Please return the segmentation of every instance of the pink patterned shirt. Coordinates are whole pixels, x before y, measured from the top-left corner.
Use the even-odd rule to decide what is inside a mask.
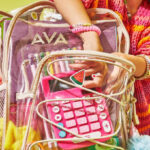
[[[107,8],[111,9],[118,14],[124,23],[124,24],[129,32],[130,38],[130,54],[136,55],[141,54],[149,55],[150,57],[150,2],[147,1],[149,0],[143,0],[141,5],[138,10],[136,14],[133,15],[130,21],[128,20],[127,11],[124,2],[124,0],[82,0],[83,4],[84,4],[85,8],[89,8],[97,6],[97,7],[102,8]],[[137,80],[135,83],[135,96],[137,99],[136,108],[140,123],[137,127],[140,133],[150,135],[150,79],[145,79],[147,80]],[[96,3],[99,5],[94,5]]]

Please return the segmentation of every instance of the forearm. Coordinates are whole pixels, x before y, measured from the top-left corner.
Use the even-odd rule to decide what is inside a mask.
[[[121,56],[121,57],[126,59],[130,61],[135,65],[136,69],[135,73],[134,74],[135,77],[141,77],[143,74],[144,76],[144,74],[146,70],[146,62],[144,58],[142,57],[132,55],[120,53],[119,53],[116,55],[120,54],[118,55]]]
[[[54,0],[54,2],[58,10],[63,16],[67,21],[70,24],[85,23],[91,23],[91,21],[83,5],[81,0]]]
[[[66,21],[71,25],[80,24],[92,24],[90,17],[89,17],[85,8],[81,0],[54,0],[55,5],[58,10],[63,16]],[[98,34],[94,31],[88,31],[90,32],[85,32],[78,34],[80,36],[84,43],[84,49],[90,50],[103,51],[103,49],[100,43],[100,40]],[[89,43],[91,43],[90,46],[89,45],[88,47]]]
[[[136,69],[134,76],[136,77],[140,77],[143,76],[146,70],[146,62],[144,58],[142,57],[131,55],[129,55],[128,58],[129,62],[130,61],[135,65]]]

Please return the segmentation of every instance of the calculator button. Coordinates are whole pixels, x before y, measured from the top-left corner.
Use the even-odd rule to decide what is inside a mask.
[[[95,99],[95,102],[98,104],[102,103],[102,99]]]
[[[54,106],[52,109],[52,110],[54,113],[58,113],[60,110],[61,109],[57,106]]]
[[[111,129],[110,125],[108,121],[103,121],[102,124],[103,128],[105,132],[110,132],[111,130]]]
[[[56,116],[55,114],[55,119],[56,121],[60,121],[62,118],[63,117],[59,114],[57,114]]]
[[[101,137],[101,132],[97,131],[98,132],[93,132],[89,134],[84,135],[85,137],[90,138],[97,138],[97,139]]]
[[[63,104],[63,108],[62,106],[63,111],[66,111],[71,110],[71,104],[69,103],[67,104]]]
[[[96,130],[100,129],[100,123],[98,122],[94,123],[93,123],[90,125],[92,130]]]
[[[97,131],[98,132],[93,132],[89,134],[84,134],[83,136],[87,138],[97,138],[97,139],[101,137],[101,132]],[[86,140],[82,139],[79,141],[72,141],[75,143],[80,143]]]
[[[105,113],[101,113],[100,116],[101,119],[106,119],[107,118],[107,114]]]
[[[87,125],[83,125],[85,126],[80,126],[79,129],[80,133],[84,133],[89,132],[89,126]]]
[[[66,132],[64,131],[60,131],[59,133],[59,137],[63,138],[66,137]]]
[[[102,105],[98,105],[97,108],[98,111],[103,111],[104,110],[104,106]]]
[[[59,105],[59,104],[58,100],[57,102],[52,102],[51,105],[54,106]]]
[[[75,114],[77,117],[85,115],[85,113],[83,109],[77,109],[79,110],[75,110]]]
[[[75,120],[68,120],[70,121],[66,121],[66,126],[68,127],[72,127],[76,126],[76,124]]]
[[[74,109],[78,108],[82,108],[83,106],[82,107],[82,102],[80,101],[76,101],[78,102],[73,102],[73,107]]]
[[[60,122],[57,124],[62,127],[64,127],[64,124]],[[59,126],[58,129],[60,129]]]
[[[94,122],[98,120],[98,119],[97,115],[92,115],[88,116],[88,118],[89,122]]]
[[[70,119],[74,117],[73,111],[69,111],[69,112],[64,113],[64,118],[66,119]]]
[[[96,111],[94,106],[92,107],[87,107],[86,110],[88,114],[95,113]]]
[[[75,133],[78,134],[78,129],[76,128],[72,128],[68,130],[70,130],[70,131]]]
[[[87,122],[87,121],[86,117],[81,117],[83,118],[78,118],[77,121],[78,125],[86,124]]]
[[[93,105],[93,100],[85,100],[83,101],[84,105],[85,106],[89,106]]]

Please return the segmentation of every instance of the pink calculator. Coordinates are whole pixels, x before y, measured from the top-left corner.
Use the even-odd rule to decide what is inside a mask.
[[[98,141],[103,142],[109,139],[110,137],[99,139],[98,138],[102,137],[103,136],[107,136],[113,134],[113,128],[112,124],[106,104],[104,98],[95,99],[91,100],[85,100],[85,97],[96,97],[96,95],[95,94],[86,92],[79,88],[78,88],[65,84],[64,83],[54,79],[50,76],[49,76],[42,78],[42,82],[45,98],[48,99],[57,99],[78,98],[82,98],[82,100],[68,101],[56,101],[48,102],[47,105],[49,116],[51,120],[59,125],[64,127],[70,130],[71,131],[83,136],[88,137],[97,138]],[[59,141],[58,144],[61,148],[66,150],[73,149],[77,149],[90,146],[90,145],[94,145],[94,143],[87,141],[83,141],[83,140],[79,142],[67,141]],[[64,131],[54,126],[53,125],[54,135],[55,133],[55,138],[74,138],[75,136],[70,133]],[[56,76],[64,80],[71,82],[69,77],[74,73],[72,72],[68,73],[64,73],[58,74]],[[97,88],[96,91],[101,92],[100,88]]]

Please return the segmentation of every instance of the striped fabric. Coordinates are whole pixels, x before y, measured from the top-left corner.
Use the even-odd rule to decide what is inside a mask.
[[[124,23],[126,27],[129,32],[131,42],[130,53],[131,54],[135,55],[142,54],[150,55],[150,5],[147,0],[143,0],[143,1],[136,14],[132,17],[130,21],[128,21],[127,11],[123,0],[99,0],[99,7],[102,8],[107,8],[111,9],[117,13],[120,17]],[[147,80],[140,80],[135,82],[135,96],[137,99],[136,107],[137,111],[137,115],[139,116],[140,124],[136,126],[141,134],[145,134],[150,135],[150,79],[145,79]],[[93,7],[92,6],[91,1],[89,6]],[[95,0],[93,0],[94,3]]]
[[[150,55],[150,3],[148,3],[148,0],[143,0],[143,1],[136,14],[132,17],[130,21],[128,21],[127,12],[126,8],[124,4],[123,0],[109,0],[108,5],[109,9],[111,9],[117,13],[123,21],[129,32],[130,38],[130,46],[131,44],[130,50],[130,54],[136,55],[141,54],[143,54]],[[150,79],[146,79],[144,80],[137,80],[135,83],[135,96],[137,99],[136,107],[137,111],[137,114],[139,117],[140,124],[136,126],[141,134],[145,134],[150,135]],[[99,0],[99,7],[101,7],[106,8],[107,6],[101,4],[104,4],[104,0]]]
[[[117,13],[120,17],[124,23],[126,27],[129,32],[130,38],[131,43],[129,44],[131,45],[130,50],[130,54],[136,55],[141,54],[145,54],[150,55],[150,3],[148,3],[148,0],[143,0],[143,1],[136,14],[132,17],[130,21],[128,21],[127,11],[124,2],[124,0],[82,0],[86,8],[94,7],[107,8],[111,9]],[[150,135],[150,79],[145,80],[136,81],[135,84],[135,96],[137,99],[136,107],[138,116],[139,116],[140,123],[137,127],[140,133]]]

